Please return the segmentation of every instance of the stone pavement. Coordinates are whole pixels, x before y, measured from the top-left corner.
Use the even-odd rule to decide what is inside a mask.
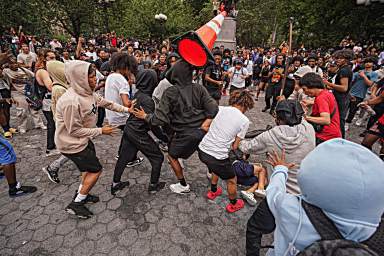
[[[8,187],[4,178],[0,183],[0,255],[64,255],[154,255],[244,255],[246,222],[255,208],[248,206],[234,214],[226,214],[225,207],[228,199],[224,195],[213,203],[204,198],[208,187],[206,168],[195,155],[185,162],[186,168],[186,180],[191,183],[192,192],[188,195],[178,195],[171,193],[168,187],[155,195],[148,195],[146,190],[149,181],[150,165],[147,160],[140,166],[126,169],[122,180],[130,180],[131,186],[114,197],[110,194],[110,185],[120,136],[112,137],[100,136],[94,140],[98,157],[104,167],[103,173],[92,193],[100,196],[101,201],[88,207],[95,215],[87,220],[80,220],[64,212],[64,208],[71,200],[79,184],[79,173],[73,163],[67,163],[60,171],[59,175],[62,182],[58,184],[51,183],[41,169],[59,156],[45,157],[46,131],[33,130],[24,135],[16,135],[11,142],[14,146],[18,157],[17,168],[18,180],[25,184],[38,186],[38,191],[31,195],[10,199],[7,192]],[[258,101],[254,110],[247,114],[253,122],[251,128],[263,128],[268,124],[274,124],[271,116],[260,112],[264,101]],[[161,178],[168,185],[175,182],[176,180],[168,164],[164,162]],[[357,135],[361,128],[352,127],[352,138],[359,140]],[[264,244],[270,244],[272,240],[271,236],[264,238]],[[17,122],[12,119],[12,125]]]

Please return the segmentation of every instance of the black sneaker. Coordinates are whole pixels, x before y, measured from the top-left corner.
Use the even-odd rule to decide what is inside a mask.
[[[96,203],[100,201],[99,197],[94,195],[88,194],[86,198],[82,201],[84,204],[89,203]],[[77,196],[78,192],[77,189],[73,198],[74,201]]]
[[[150,184],[148,188],[148,192],[152,194],[153,194],[160,191],[161,190],[165,187],[166,183],[164,182],[159,182],[154,184],[152,183]]]
[[[9,196],[11,197],[15,197],[24,195],[36,192],[37,190],[37,188],[33,186],[21,186],[18,188],[10,189],[9,192]]]
[[[129,186],[129,182],[127,181],[125,182],[120,182],[116,185],[115,186],[111,185],[111,193],[112,195],[116,195],[117,192],[124,189],[124,188]]]
[[[128,167],[132,167],[142,164],[142,163],[144,160],[144,158],[142,157],[138,157],[137,159],[131,162],[127,162],[129,163],[125,166]]]
[[[262,109],[262,112],[265,112],[270,108],[266,107]]]
[[[46,166],[48,167],[43,167],[42,169],[47,175],[49,179],[50,180],[55,183],[57,184],[60,183],[60,179],[59,179],[57,170],[53,170],[49,167],[51,166]]]
[[[93,214],[90,210],[86,208],[83,202],[76,202],[72,201],[65,209],[66,212],[70,214],[75,215],[79,218],[83,219],[87,219],[91,217]]]

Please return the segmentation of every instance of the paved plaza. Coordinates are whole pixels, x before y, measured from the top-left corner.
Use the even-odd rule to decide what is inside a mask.
[[[71,161],[58,172],[62,183],[58,184],[51,183],[41,169],[59,156],[45,157],[46,131],[33,130],[24,135],[16,135],[12,141],[18,157],[17,168],[18,180],[27,185],[35,185],[38,189],[37,193],[12,199],[8,198],[8,187],[5,179],[0,181],[0,255],[55,255],[59,256],[72,255],[108,255],[112,256],[167,255],[244,255],[246,222],[255,208],[248,206],[233,214],[226,213],[225,206],[228,201],[225,195],[212,202],[205,198],[209,182],[206,177],[206,167],[199,160],[196,154],[185,162],[186,181],[190,182],[192,192],[188,195],[178,195],[171,192],[168,186],[176,181],[173,173],[165,160],[160,180],[167,181],[167,188],[154,195],[147,194],[150,171],[150,163],[146,160],[142,165],[132,168],[126,168],[123,178],[132,184],[114,197],[110,192],[113,170],[116,162],[115,157],[121,137],[100,136],[94,140],[98,156],[104,168],[103,173],[97,184],[90,193],[100,196],[101,201],[88,207],[95,215],[87,220],[80,220],[64,211],[65,206],[70,202],[79,184],[79,172]],[[251,128],[263,128],[268,124],[274,123],[270,115],[260,111],[264,104],[263,101],[258,101],[255,108],[247,114],[253,123]],[[358,133],[363,129],[352,127],[352,139],[359,141]],[[271,243],[271,236],[265,238],[264,243]],[[258,160],[253,155],[252,160]],[[12,120],[13,126],[16,120]]]

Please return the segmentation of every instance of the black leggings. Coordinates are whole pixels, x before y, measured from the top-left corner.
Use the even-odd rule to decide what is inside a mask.
[[[47,150],[52,150],[56,148],[54,140],[55,130],[55,122],[53,118],[53,114],[52,111],[43,111],[43,113],[46,119],[47,123]]]
[[[355,100],[350,100],[349,105],[349,111],[348,116],[346,120],[346,123],[351,123],[358,109],[358,106],[356,106],[364,100],[363,98],[355,97]]]
[[[117,183],[121,181],[121,177],[128,162],[130,162],[136,159],[137,152],[140,151],[147,157],[150,162],[152,167],[150,183],[157,183],[159,180],[162,165],[164,157],[158,146],[149,134],[145,132],[139,132],[131,130],[126,128],[122,137],[120,154],[114,170],[113,182]]]
[[[270,210],[266,199],[263,199],[253,214],[248,221],[247,225],[246,238],[246,256],[260,256],[261,243],[262,235],[272,233],[276,228],[274,216]]]

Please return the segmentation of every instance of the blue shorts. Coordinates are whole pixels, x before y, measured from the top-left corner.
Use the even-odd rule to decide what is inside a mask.
[[[244,161],[235,161],[232,165],[232,167],[236,174],[237,179],[237,183],[246,186],[251,186],[258,182],[258,178],[254,174],[254,166]]]
[[[6,139],[1,136],[0,137],[0,164],[3,165],[7,165],[12,164],[16,162],[16,155],[12,146]]]

